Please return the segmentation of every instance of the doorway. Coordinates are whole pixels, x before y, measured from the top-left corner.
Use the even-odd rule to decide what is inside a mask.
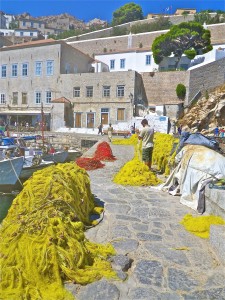
[[[81,128],[81,113],[75,113],[75,128]]]
[[[94,113],[87,113],[87,128],[94,128],[95,121],[95,117],[94,119],[95,116]]]
[[[104,113],[106,112],[102,113],[101,114],[101,122],[103,125],[107,125],[109,120],[109,113]]]

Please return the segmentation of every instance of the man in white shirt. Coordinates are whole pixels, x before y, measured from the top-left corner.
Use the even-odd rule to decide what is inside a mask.
[[[143,119],[141,123],[144,128],[141,131],[138,138],[141,140],[142,140],[142,159],[145,164],[151,169],[152,159],[153,147],[154,129],[150,128],[149,124],[148,126],[148,121],[145,119]]]

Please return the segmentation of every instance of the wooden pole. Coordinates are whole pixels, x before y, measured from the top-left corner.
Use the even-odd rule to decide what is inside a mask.
[[[42,142],[44,148],[44,116],[43,105],[43,101],[41,104],[41,124],[42,138]]]

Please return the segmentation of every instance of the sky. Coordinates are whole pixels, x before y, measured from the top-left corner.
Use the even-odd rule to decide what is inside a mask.
[[[96,1],[92,0],[0,0],[0,10],[9,14],[20,14],[26,12],[30,13],[31,16],[36,17],[54,15],[63,13],[67,13],[75,17],[80,20],[87,22],[95,18],[97,18],[111,22],[113,17],[113,12],[127,3],[132,2],[141,6],[145,17],[149,13],[166,13],[171,14],[175,12],[177,8],[193,8],[197,9],[197,12],[208,9],[225,11],[225,0],[143,0],[137,1],[133,0],[129,1],[117,0],[100,0]]]

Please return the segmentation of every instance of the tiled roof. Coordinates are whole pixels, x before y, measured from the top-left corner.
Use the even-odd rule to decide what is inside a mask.
[[[15,44],[7,47],[8,48],[16,48],[23,47],[21,48],[27,47],[34,46],[50,44],[65,43],[61,41],[57,41],[53,39],[42,39],[44,40],[39,40],[23,43],[19,44]]]

